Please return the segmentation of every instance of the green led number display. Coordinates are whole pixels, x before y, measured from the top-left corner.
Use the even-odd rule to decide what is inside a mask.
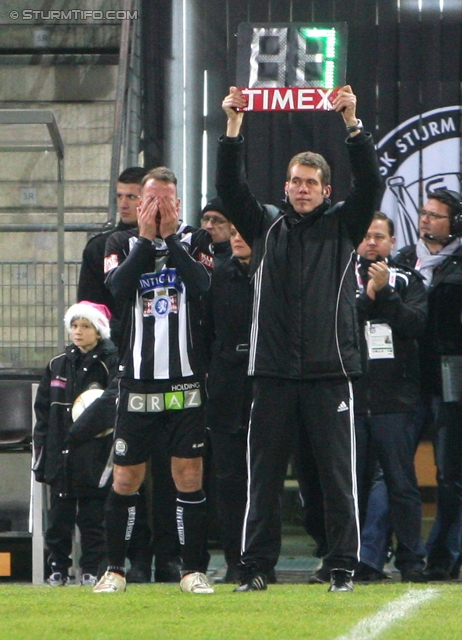
[[[298,37],[298,49],[297,86],[318,86],[326,88],[333,88],[337,86],[336,77],[337,33],[334,27],[329,29],[311,28],[303,28],[299,30]]]
[[[346,68],[347,23],[319,24],[293,23],[261,24],[242,23],[239,27],[238,36],[237,85],[250,88],[301,87],[320,87],[330,89],[345,84]]]

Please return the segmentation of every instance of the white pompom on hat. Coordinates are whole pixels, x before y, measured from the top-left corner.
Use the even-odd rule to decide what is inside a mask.
[[[91,322],[102,338],[110,338],[110,324],[109,322],[112,314],[106,305],[102,304],[93,303],[89,301],[83,300],[69,307],[64,317],[64,324],[66,329],[70,334],[72,321],[76,318],[84,318]]]

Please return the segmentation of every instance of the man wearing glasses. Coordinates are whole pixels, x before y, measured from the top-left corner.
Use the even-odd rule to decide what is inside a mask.
[[[212,240],[212,245],[211,249],[213,253],[215,267],[223,262],[228,260],[231,256],[230,236],[232,225],[225,216],[222,202],[219,197],[214,197],[206,203],[201,213],[201,225],[209,234]]]
[[[429,313],[426,333],[420,344],[423,399],[426,405],[433,408],[436,432],[434,445],[437,468],[437,516],[427,542],[427,567],[426,574],[428,579],[444,581],[458,576],[459,568],[458,562],[462,540],[462,328],[461,320],[462,304],[462,214],[461,197],[459,193],[444,188],[427,193],[427,201],[419,214],[419,239],[416,245],[403,248],[396,258],[416,268],[424,277],[428,293]]]

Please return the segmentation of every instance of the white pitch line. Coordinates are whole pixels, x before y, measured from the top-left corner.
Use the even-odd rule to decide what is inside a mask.
[[[410,590],[400,598],[388,603],[375,614],[364,619],[359,623],[345,635],[340,636],[335,640],[371,640],[377,637],[394,623],[407,617],[416,609],[425,602],[431,600],[441,593],[434,588],[428,588],[423,590]]]

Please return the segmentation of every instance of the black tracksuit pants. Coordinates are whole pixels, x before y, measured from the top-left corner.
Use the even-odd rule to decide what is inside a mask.
[[[209,431],[214,467],[217,511],[221,540],[225,558],[228,568],[235,570],[239,564],[243,521],[245,512],[247,489],[246,451],[247,429],[243,428],[238,431]]]
[[[254,381],[254,398],[251,414],[248,441],[248,460],[249,490],[243,532],[243,577],[248,570],[257,569],[267,574],[277,564],[281,542],[281,499],[289,458],[294,449],[301,469],[306,462],[299,450],[299,433],[308,435],[319,474],[324,503],[326,533],[329,552],[324,561],[328,567],[354,570],[359,558],[359,524],[355,469],[355,446],[352,391],[351,384],[346,380],[301,381],[256,377]]]
[[[73,563],[70,557],[72,550],[72,536],[76,524],[79,528],[81,537],[81,557],[79,563],[83,573],[90,573],[97,576],[100,565],[104,562],[106,553],[104,522],[104,509],[107,496],[107,491],[101,491],[99,495],[79,497],[73,496],[62,497],[53,487],[50,492],[50,510],[48,514],[48,527],[45,534],[45,539],[49,554],[48,562],[53,572],[57,571],[67,575],[68,569]]]

